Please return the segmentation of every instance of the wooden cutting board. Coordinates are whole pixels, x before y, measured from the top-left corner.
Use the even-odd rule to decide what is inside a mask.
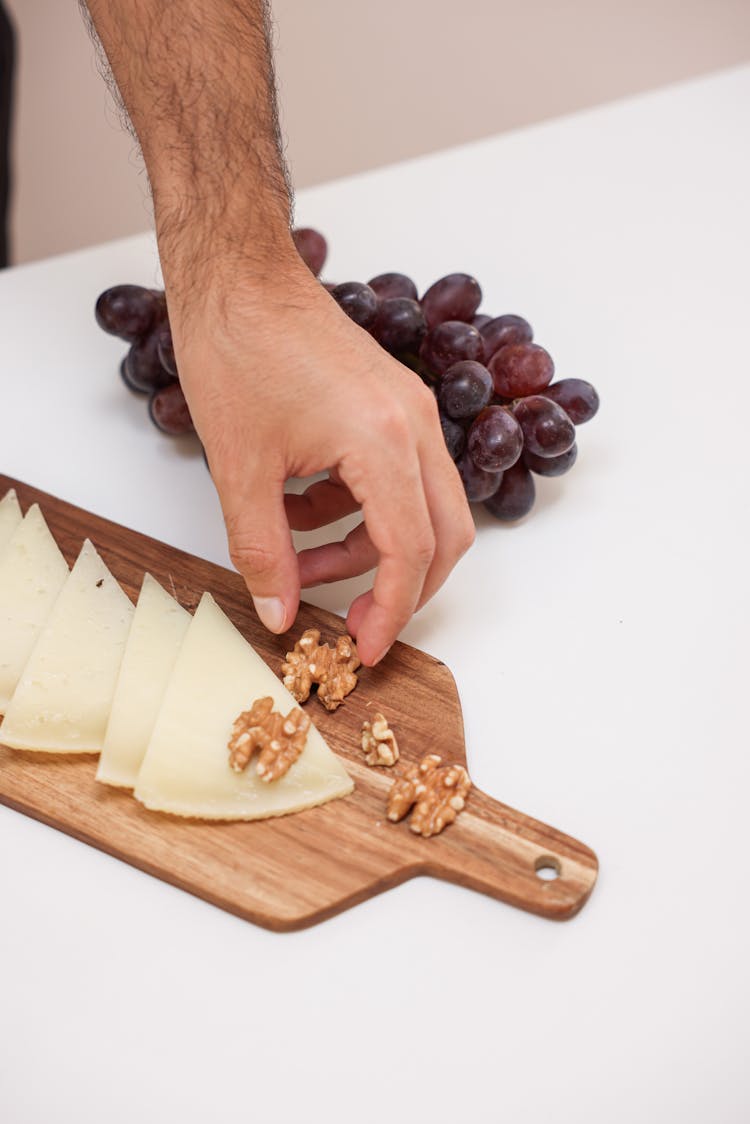
[[[408,645],[397,643],[377,669],[362,669],[356,691],[331,715],[313,697],[307,705],[326,740],[345,760],[356,787],[350,796],[295,815],[257,822],[217,823],[176,818],[147,811],[128,793],[95,782],[96,757],[24,753],[0,745],[0,801],[256,924],[280,931],[307,927],[414,876],[428,875],[457,883],[543,916],[560,920],[574,916],[587,900],[597,879],[597,857],[586,845],[473,789],[464,812],[440,835],[426,840],[413,834],[406,823],[392,824],[385,819],[385,802],[394,772],[364,765],[360,742],[362,721],[382,709],[398,736],[403,762],[410,763],[429,751],[466,764],[462,714],[454,679],[445,664]],[[210,591],[237,627],[275,670],[303,629],[316,626],[328,640],[345,630],[342,619],[303,603],[293,633],[278,638],[266,632],[255,615],[240,576],[106,520],[0,474],[0,496],[14,486],[24,511],[36,501],[71,566],[85,537],[89,537],[134,603],[147,570],[191,612],[205,589]]]

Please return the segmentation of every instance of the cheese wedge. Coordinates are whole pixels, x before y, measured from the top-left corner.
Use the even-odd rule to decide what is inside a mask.
[[[149,573],[144,579],[124,652],[98,766],[97,780],[117,786],[133,788],[145,753],[164,693],[191,618],[190,614],[169,595]]]
[[[350,793],[354,787],[340,760],[331,751],[315,727],[311,726],[303,753],[283,777],[267,784],[256,773],[254,759],[239,775],[230,769],[228,743],[235,718],[261,696],[271,696],[284,715],[297,704],[278,678],[239,633],[207,592],[198,606],[177,659],[135,787],[135,795],[147,808],[190,817],[251,820],[295,812]]]
[[[22,520],[22,514],[15,490],[11,489],[4,496],[0,503],[0,554]]]
[[[119,670],[134,609],[90,542],[86,540],[42,630],[7,709],[0,733],[1,742],[13,748],[69,753],[100,752]]]
[[[0,714],[5,712],[33,648],[69,573],[67,564],[47,526],[39,507],[35,503],[17,526],[0,555]]]

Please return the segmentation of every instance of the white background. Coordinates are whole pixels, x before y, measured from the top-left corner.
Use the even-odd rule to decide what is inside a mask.
[[[444,272],[464,268],[481,278],[489,311],[526,314],[556,358],[559,375],[590,378],[602,394],[602,413],[580,432],[580,460],[569,477],[543,483],[532,517],[511,529],[481,518],[477,545],[404,637],[448,662],[460,686],[472,777],[487,792],[584,840],[598,852],[602,873],[592,899],[576,920],[556,925],[453,886],[422,878],[303,933],[280,936],[260,930],[5,808],[0,809],[0,1114],[10,1124],[158,1121],[436,1121],[745,1123],[750,1117],[748,1058],[747,730],[749,314],[750,72],[747,68],[303,193],[297,220],[321,227],[333,245],[328,277],[340,280],[403,268],[422,286]],[[156,280],[154,245],[146,236],[0,275],[0,348],[3,394],[2,471],[215,561],[227,561],[221,521],[208,476],[191,442],[170,442],[148,426],[143,401],[125,393],[115,370],[123,346],[97,332],[91,313],[97,292],[115,282]],[[313,593],[310,599],[342,611],[362,581]]]
[[[750,6],[746,0],[649,0],[639,3],[603,0],[462,0],[459,20],[453,0],[378,0],[377,4],[335,0],[270,0],[274,23],[274,57],[283,130],[294,184],[301,187],[494,134],[750,60]],[[75,0],[4,0],[17,28],[19,46],[13,135],[12,260],[23,262],[138,232],[148,227],[150,210],[144,169],[136,145],[123,129],[97,68],[96,57]]]

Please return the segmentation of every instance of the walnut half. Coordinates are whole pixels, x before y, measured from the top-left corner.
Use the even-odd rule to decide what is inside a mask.
[[[339,636],[335,648],[327,644],[320,644],[320,632],[315,629],[307,629],[296,643],[292,652],[288,652],[281,668],[284,685],[299,703],[308,700],[313,683],[318,685],[317,697],[329,711],[335,710],[358,683],[354,672],[361,665],[354,642],[349,636]]]
[[[273,699],[264,696],[253,703],[251,709],[240,714],[233,724],[232,734],[228,743],[230,767],[236,772],[243,772],[256,750],[260,750],[256,768],[258,774],[264,782],[271,782],[283,776],[302,753],[311,723],[309,717],[298,708],[293,708],[286,717],[273,710]]]
[[[434,754],[428,754],[419,762],[409,767],[403,775],[394,782],[388,797],[387,814],[389,820],[396,822],[404,818],[414,805],[408,827],[425,838],[440,833],[444,827],[453,822],[464,807],[471,784],[467,771],[462,765],[456,764],[441,766],[441,758]]]
[[[363,725],[361,742],[367,764],[373,766],[392,766],[399,760],[399,751],[397,741],[383,714],[377,711],[373,716],[372,721],[365,721]]]

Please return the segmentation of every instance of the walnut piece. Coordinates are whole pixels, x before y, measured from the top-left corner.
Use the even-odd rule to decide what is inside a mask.
[[[404,774],[395,781],[389,794],[387,808],[388,819],[395,822],[404,818],[414,805],[408,827],[425,838],[440,833],[444,827],[453,822],[464,807],[471,784],[467,771],[462,765],[456,764],[441,766],[441,758],[434,754],[428,754],[419,762],[409,767]]]
[[[354,671],[361,665],[353,640],[348,636],[339,636],[335,648],[327,644],[320,644],[320,631],[309,628],[295,644],[293,651],[287,654],[281,668],[284,684],[299,703],[308,700],[313,683],[318,685],[317,697],[329,711],[335,710],[358,683]]]
[[[366,763],[372,766],[392,766],[399,760],[399,751],[397,741],[383,714],[376,711],[371,722],[367,721],[363,722],[361,744],[364,751]]]
[[[235,721],[228,746],[230,767],[236,772],[243,772],[256,750],[260,750],[256,768],[258,774],[264,782],[271,782],[283,776],[302,753],[311,723],[310,718],[298,708],[293,708],[286,717],[273,709],[273,699],[264,696],[253,703],[251,709],[240,714]]]

